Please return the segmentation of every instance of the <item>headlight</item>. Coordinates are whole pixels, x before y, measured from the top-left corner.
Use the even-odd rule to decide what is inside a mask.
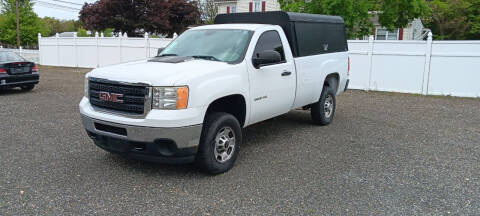
[[[187,108],[188,98],[188,86],[182,86],[180,87],[153,87],[152,106],[153,109],[183,109]]]
[[[84,81],[84,95],[87,99],[89,96],[89,82],[88,78],[85,78]]]

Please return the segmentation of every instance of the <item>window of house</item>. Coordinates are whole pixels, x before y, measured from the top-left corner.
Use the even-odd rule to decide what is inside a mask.
[[[261,1],[254,1],[254,11],[252,12],[260,12],[262,11],[262,7],[261,3],[262,5]]]
[[[380,28],[376,30],[376,34],[375,39],[378,40],[398,40],[398,29],[394,29],[393,31],[388,31],[384,28]]]
[[[285,56],[281,39],[277,31],[268,31],[263,33],[259,38],[256,46],[254,51],[254,55],[256,55],[261,52],[264,51],[276,51],[280,53],[282,62],[286,61],[285,60]]]

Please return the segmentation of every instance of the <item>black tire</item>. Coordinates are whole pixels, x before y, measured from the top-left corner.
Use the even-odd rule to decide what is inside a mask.
[[[25,91],[29,91],[33,89],[34,88],[34,84],[31,84],[27,85],[21,86],[21,89]]]
[[[216,112],[207,115],[203,127],[199,147],[196,158],[196,165],[204,171],[210,174],[216,174],[225,172],[232,168],[235,161],[238,155],[242,141],[242,129],[237,119],[231,114],[220,112]],[[225,128],[231,128],[235,139],[231,154],[228,159],[221,163],[216,157],[214,151],[218,152],[216,148],[216,137],[219,132],[225,130]]]
[[[322,126],[330,124],[333,120],[335,112],[336,105],[336,101],[335,92],[331,87],[325,86],[324,85],[319,101],[311,105],[311,117],[314,123]],[[332,105],[332,109],[329,115],[325,107],[326,101],[329,96],[331,98],[329,100]]]

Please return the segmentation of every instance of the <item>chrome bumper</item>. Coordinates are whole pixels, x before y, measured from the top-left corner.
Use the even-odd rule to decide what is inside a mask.
[[[81,115],[83,125],[88,132],[100,135],[128,141],[147,143],[153,143],[159,140],[169,139],[175,143],[177,149],[196,148],[199,144],[202,128],[202,124],[190,126],[173,128],[160,128],[136,126],[113,123],[91,118],[85,115]]]

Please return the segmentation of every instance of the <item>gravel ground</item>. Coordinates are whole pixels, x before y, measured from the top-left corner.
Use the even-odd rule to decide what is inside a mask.
[[[310,124],[309,112],[297,110],[245,129],[245,141],[235,167],[227,173],[215,176],[205,175],[190,165],[163,165],[130,160],[107,153],[95,146],[83,130],[78,110],[78,104],[83,93],[83,74],[88,70],[63,68],[41,67],[41,82],[31,93],[13,89],[0,94],[0,215],[326,215],[370,215],[374,214],[417,215],[476,215],[480,214],[480,100],[445,97],[429,97],[402,94],[349,91],[336,98],[338,105],[334,123],[326,127],[320,127]]]

